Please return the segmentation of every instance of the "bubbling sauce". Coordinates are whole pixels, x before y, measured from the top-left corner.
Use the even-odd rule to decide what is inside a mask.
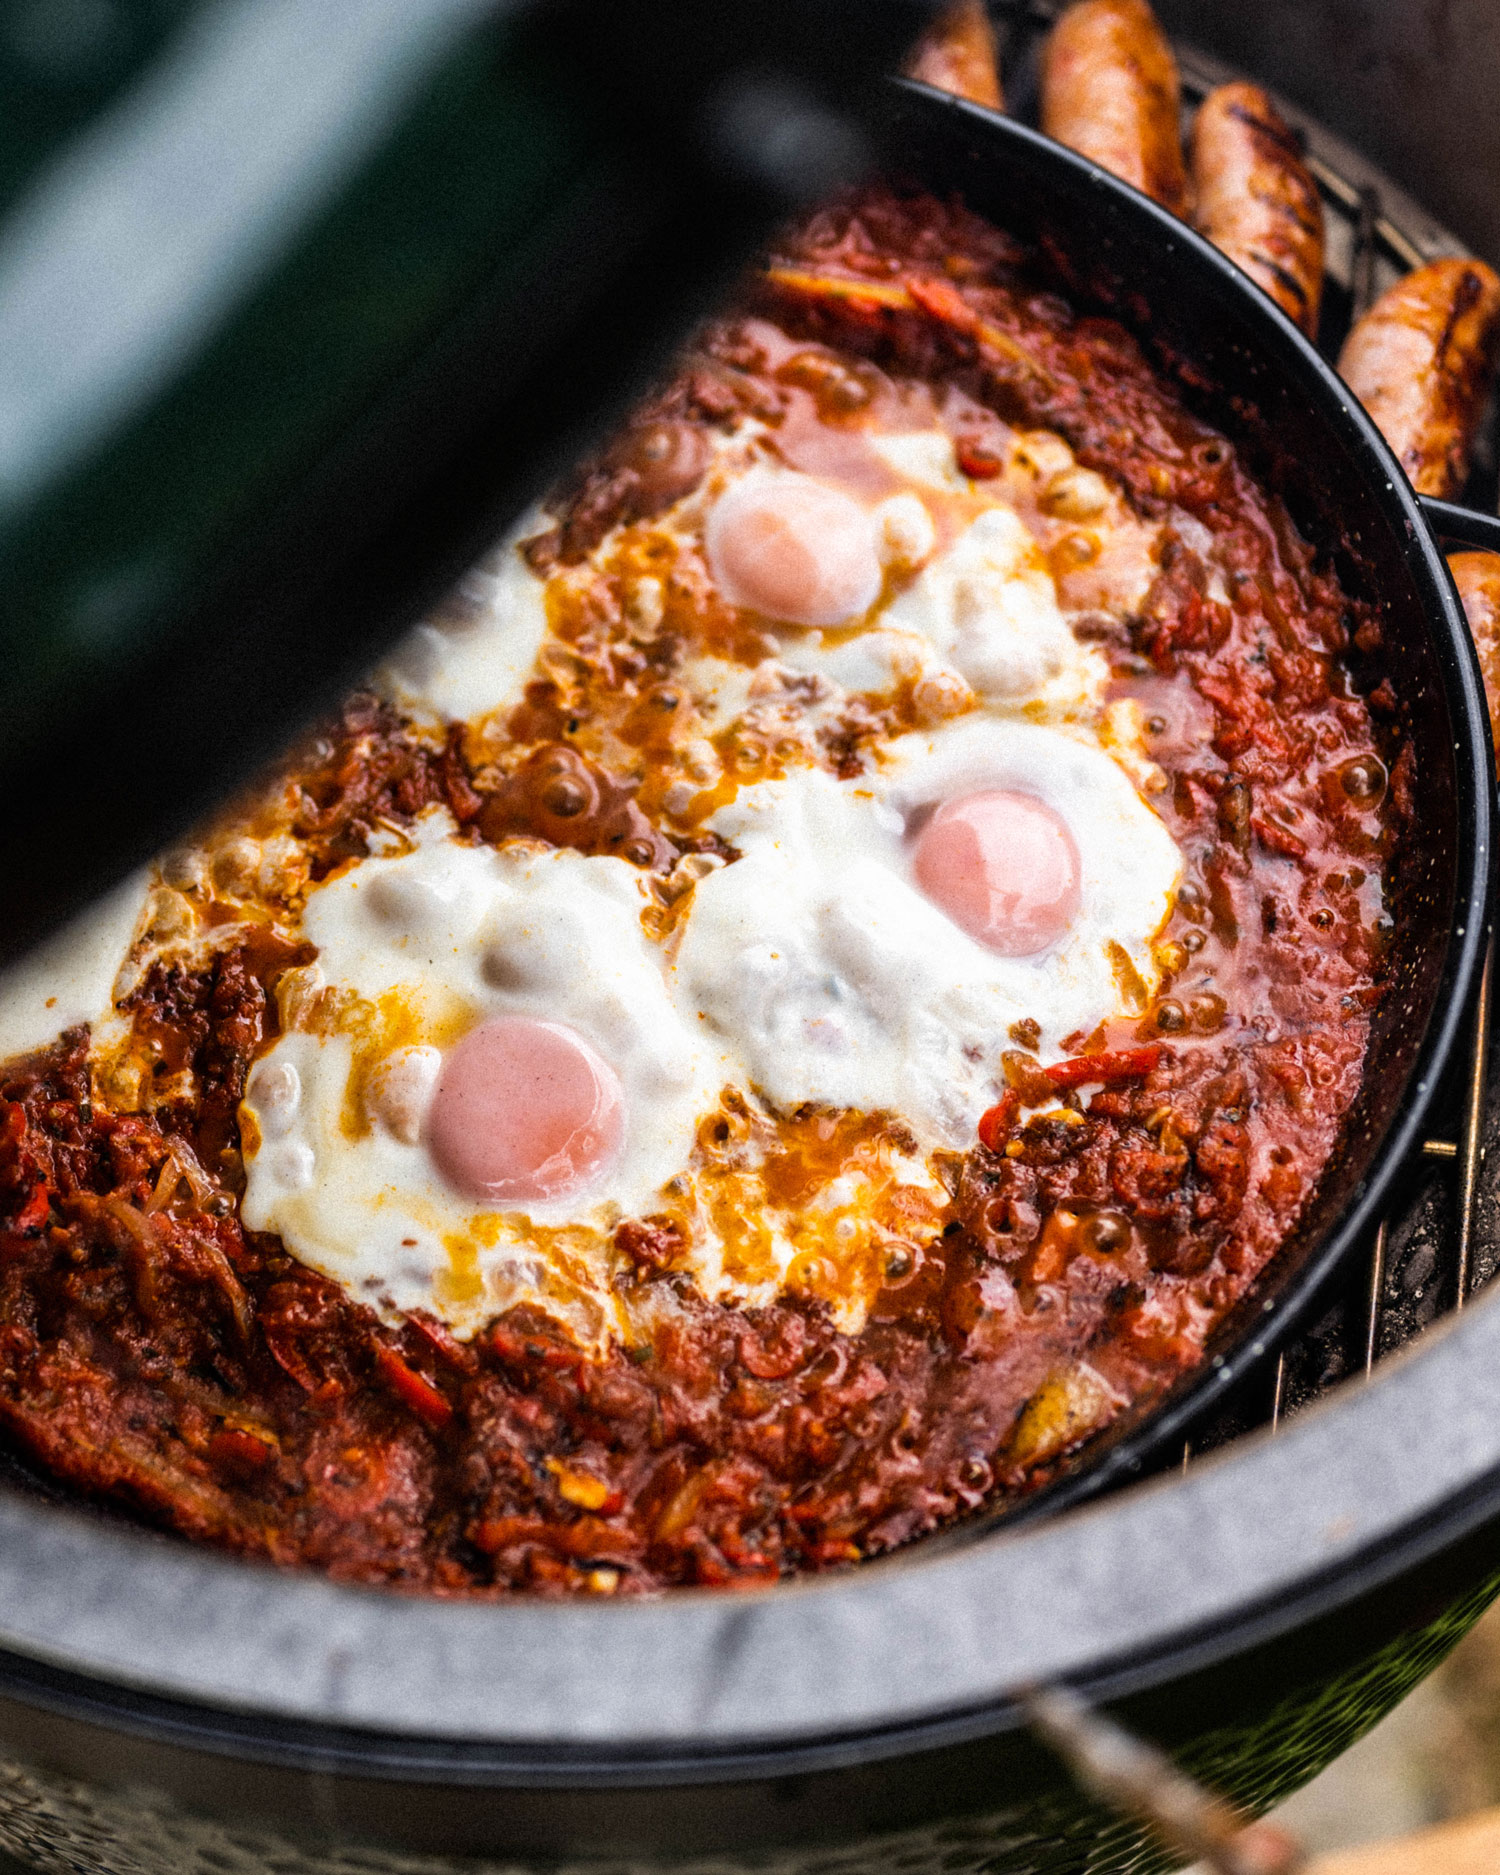
[[[1412,816],[1416,772],[1390,680],[1368,681],[1381,624],[1121,326],[1074,312],[1013,239],[954,204],[878,189],[814,215],[611,443],[424,630],[380,695],[360,693],[260,791],[159,866],[108,1014],[0,1070],[0,1422],[35,1463],[191,1538],[351,1580],[443,1595],[628,1594],[842,1567],[1036,1490],[1185,1373],[1297,1224],[1360,1083],[1389,924],[1382,879]],[[359,1156],[432,1172],[428,1222],[404,1235],[410,1190],[371,1186],[392,1264],[364,1285],[310,1243],[326,1178]],[[612,1199],[652,1101],[687,1115],[649,1205]],[[576,968],[526,921],[532,878],[575,907]],[[611,919],[657,1014],[604,994]],[[361,970],[410,956],[410,981],[340,979],[332,906]],[[911,1097],[860,1104],[803,1096],[801,1086],[895,1085]],[[270,1171],[283,1228],[249,1228]],[[318,1074],[336,1095],[305,1132]],[[467,879],[491,894],[465,925]]]

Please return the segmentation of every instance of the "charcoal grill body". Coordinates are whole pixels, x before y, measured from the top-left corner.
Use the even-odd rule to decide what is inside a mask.
[[[968,1530],[843,1576],[735,1598],[681,1593],[652,1604],[474,1606],[397,1598],[229,1561],[18,1490],[0,1493],[0,1842],[38,1868],[94,1871],[381,1870],[419,1875],[520,1867],[1057,1871],[1158,1867],[1131,1827],[1093,1814],[1019,1726],[1013,1694],[1028,1681],[1064,1679],[1109,1702],[1235,1796],[1261,1807],[1318,1769],[1430,1667],[1500,1584],[1500,1308],[1483,1299],[1317,1409],[1181,1466],[1183,1442],[1267,1381],[1283,1327],[1356,1277],[1378,1220],[1408,1201],[1423,1140],[1443,1124],[1445,1089],[1464,1076],[1489,914],[1491,753],[1473,657],[1423,514],[1370,429],[1288,327],[1182,228],[1025,130],[909,87],[892,93],[883,131],[895,162],[1012,224],[1029,209],[1075,257],[1080,284],[1108,298],[1145,269],[1160,308],[1150,335],[1203,362],[1219,387],[1253,395],[1307,525],[1354,530],[1350,577],[1376,583],[1390,604],[1391,656],[1424,756],[1424,838],[1408,869],[1395,984],[1347,1151],[1326,1179],[1303,1240],[1258,1296],[1260,1327],[1238,1323],[1216,1358],[1166,1412],[1125,1430],[1072,1488],[1067,1514]],[[1157,1466],[1161,1474],[1126,1492],[1102,1489]]]

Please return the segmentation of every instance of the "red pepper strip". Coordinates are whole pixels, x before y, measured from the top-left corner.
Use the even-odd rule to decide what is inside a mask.
[[[489,1342],[492,1352],[501,1360],[516,1364],[523,1364],[526,1358],[526,1344],[523,1337],[499,1322],[490,1329]]]
[[[456,1340],[442,1324],[433,1318],[418,1312],[407,1316],[408,1325],[426,1341],[436,1355],[447,1364],[459,1371],[468,1372],[476,1362],[472,1351]]]
[[[773,1576],[780,1574],[777,1564],[766,1554],[758,1550],[746,1547],[738,1534],[732,1530],[719,1537],[719,1550],[735,1569]]]
[[[269,1437],[262,1437],[239,1428],[221,1427],[209,1440],[208,1454],[211,1461],[231,1470],[256,1471],[265,1467],[276,1455],[276,1447]]]
[[[808,1552],[812,1560],[820,1566],[835,1566],[842,1563],[852,1563],[862,1561],[862,1553],[855,1543],[845,1540],[825,1540],[810,1545]]]
[[[972,439],[960,438],[955,445],[955,458],[960,471],[970,479],[989,479],[999,475],[1004,467],[1004,460],[989,444]]]
[[[1052,378],[1009,333],[981,318],[949,283],[935,278],[911,278],[902,283],[832,277],[775,265],[767,270],[767,277],[776,287],[811,298],[842,303],[850,313],[877,317],[890,312],[919,312],[974,340],[981,350],[1008,358],[1044,384],[1054,383]]]
[[[14,1229],[19,1232],[39,1231],[48,1219],[50,1191],[45,1182],[39,1182],[33,1188],[25,1204],[16,1216]]]
[[[604,1524],[598,1518],[585,1516],[563,1526],[538,1518],[514,1515],[479,1519],[467,1532],[476,1547],[491,1555],[523,1545],[533,1545],[586,1562],[629,1564],[638,1558],[644,1545],[636,1533]]]
[[[1046,1068],[1043,1072],[1056,1088],[1068,1089],[1095,1082],[1106,1083],[1146,1077],[1158,1063],[1164,1051],[1159,1043],[1139,1048],[1087,1055],[1063,1061]]]
[[[383,1343],[374,1343],[374,1357],[381,1376],[410,1411],[435,1431],[442,1431],[453,1419],[453,1407],[446,1397],[409,1366],[401,1356]]]
[[[913,304],[931,318],[975,342],[981,351],[1006,358],[1021,366],[1032,376],[1044,384],[1053,383],[1052,377],[1035,360],[1022,344],[1001,328],[981,317],[949,282],[936,278],[909,277],[905,284]]]
[[[1302,840],[1287,830],[1264,818],[1252,815],[1249,823],[1262,845],[1271,851],[1292,859],[1305,858],[1308,848]]]
[[[904,282],[908,293],[917,306],[931,317],[961,332],[972,334],[977,333],[980,323],[977,313],[950,283],[941,279],[910,275]]]
[[[517,1516],[480,1519],[468,1532],[470,1540],[485,1553],[492,1555],[519,1544],[547,1543],[554,1533],[554,1527],[542,1519]]]
[[[497,1322],[489,1332],[489,1346],[498,1359],[517,1365],[539,1364],[550,1369],[576,1369],[586,1365],[588,1358],[582,1350],[566,1348],[518,1333]]]
[[[1001,1098],[999,1102],[980,1116],[977,1131],[981,1144],[992,1152],[999,1152],[1019,1110],[1019,1094],[1014,1090],[1009,1090]]]

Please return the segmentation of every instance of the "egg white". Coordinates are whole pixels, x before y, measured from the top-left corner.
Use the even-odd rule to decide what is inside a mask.
[[[378,688],[409,714],[459,720],[474,720],[520,700],[547,631],[546,584],[532,569],[519,550],[520,543],[548,527],[549,519],[541,509],[533,508],[516,524],[487,558],[469,572],[432,618],[414,627],[375,675]]]
[[[113,1013],[113,992],[145,910],[150,878],[145,873],[134,875],[17,963],[0,972],[0,1062],[49,1045],[64,1030],[80,1023],[101,1024]]]
[[[1108,679],[1108,667],[1097,647],[1078,643],[1059,609],[1053,582],[1034,539],[1018,515],[1005,505],[987,507],[949,547],[927,564],[910,587],[886,606],[880,620],[885,630],[919,634],[985,700],[1001,708],[1029,707],[1056,716],[1085,713],[1097,707]]]
[[[252,1072],[247,1089],[245,1221],[252,1229],[277,1232],[299,1258],[382,1310],[427,1309],[467,1333],[520,1299],[554,1308],[574,1291],[605,1295],[608,1233],[619,1218],[650,1210],[659,1190],[688,1160],[697,1120],[718,1095],[711,1058],[668,998],[656,948],[641,931],[642,875],[623,861],[517,843],[498,851],[439,836],[398,858],[368,860],[313,892],[303,919],[326,993],[300,996],[301,1025],[280,1037]],[[441,1051],[477,1022],[499,1014],[526,1014],[569,1025],[591,1042],[619,1076],[624,1096],[624,1140],[619,1154],[587,1188],[553,1200],[486,1210],[447,1186],[422,1141],[422,1105],[432,1092]],[[546,1234],[563,1226],[580,1226],[578,1243],[558,1246]],[[400,1021],[381,1027],[381,1012],[395,1008]]]
[[[832,631],[768,622],[781,641],[780,659],[790,668],[819,675],[845,694],[889,695],[903,682],[943,676],[956,680],[988,708],[1049,721],[1085,720],[1100,709],[1110,670],[1098,646],[1080,642],[1070,628],[1038,540],[1009,497],[1008,485],[973,482],[958,469],[953,440],[941,429],[867,435],[868,448],[906,486],[871,509],[888,564],[901,574],[883,600],[862,617]],[[682,520],[691,526],[699,515],[710,530],[718,504],[748,477],[765,476],[765,468],[725,456],[707,495],[685,506]],[[935,516],[961,517],[958,533],[939,548]],[[1055,438],[1068,463],[1072,454]]]
[[[1167,830],[1110,757],[1091,744],[1044,726],[972,717],[931,734],[904,737],[889,745],[881,774],[851,784],[810,769],[742,791],[711,823],[743,856],[701,882],[674,964],[673,995],[686,1016],[702,1016],[718,1055],[718,1079],[754,1087],[783,1112],[805,1103],[900,1114],[927,1147],[965,1147],[996,1091],[999,1060],[1014,1022],[1027,1017],[1041,1026],[1044,1058],[1057,1058],[1063,1038],[1120,1013],[1137,1013],[1129,973],[1148,994],[1160,977],[1150,949],[1170,910],[1181,859]],[[1082,902],[1078,917],[1059,943],[1035,957],[1002,957],[974,941],[917,888],[911,874],[908,827],[925,806],[994,787],[1033,794],[1060,814],[1074,836],[1082,865]]]

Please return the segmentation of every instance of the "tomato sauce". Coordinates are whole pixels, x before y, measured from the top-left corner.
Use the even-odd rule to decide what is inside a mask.
[[[1002,1064],[1008,1090],[952,1167],[950,1204],[890,1254],[869,1323],[850,1335],[805,1297],[754,1310],[708,1302],[674,1263],[681,1243],[670,1219],[629,1219],[616,1233],[617,1276],[640,1338],[591,1357],[543,1314],[514,1309],[466,1344],[426,1317],[390,1325],[237,1218],[243,1179],[235,1114],[249,1064],[276,1032],[275,983],[311,951],[252,930],[195,970],[156,966],[127,1005],[163,1084],[192,1090],[128,1115],[94,1104],[84,1031],[0,1073],[0,1418],[19,1447],[56,1476],[199,1540],[343,1578],[447,1595],[649,1592],[671,1584],[750,1584],[855,1562],[1047,1483],[1121,1413],[1146,1407],[1186,1371],[1295,1226],[1360,1082],[1387,932],[1381,869],[1412,816],[1413,755],[1395,741],[1393,691],[1351,675],[1379,645],[1378,618],[1352,601],[1226,439],[1197,418],[1120,325],[1074,314],[1009,238],[952,205],[882,193],[821,213],[784,247],[742,311],[708,331],[679,374],[561,494],[557,524],[529,545],[538,566],[579,565],[616,525],[661,511],[703,475],[708,429],[746,408],[785,426],[790,460],[836,446],[837,412],[917,377],[964,415],[960,460],[970,477],[989,473],[1000,423],[1053,429],[1149,516],[1182,511],[1210,533],[1228,581],[1215,597],[1198,541],[1167,534],[1144,606],[1125,627],[1100,619],[1118,697],[1136,700],[1167,789],[1153,799],[1185,859],[1160,993],[1136,1016],[1069,1039],[1070,1059],[1043,1068],[1024,1022]],[[540,678],[510,724],[534,753],[500,776],[454,727],[444,747],[361,697],[291,764],[300,792],[294,829],[317,879],[437,802],[477,839],[542,838],[664,873],[715,840],[664,824],[651,794],[586,754],[575,703]],[[660,641],[611,653],[623,743],[650,752],[652,724],[674,707]],[[796,1115],[796,1151],[772,1169],[785,1192],[860,1145],[867,1116]],[[822,759],[852,774],[881,725],[856,709],[826,732]]]

